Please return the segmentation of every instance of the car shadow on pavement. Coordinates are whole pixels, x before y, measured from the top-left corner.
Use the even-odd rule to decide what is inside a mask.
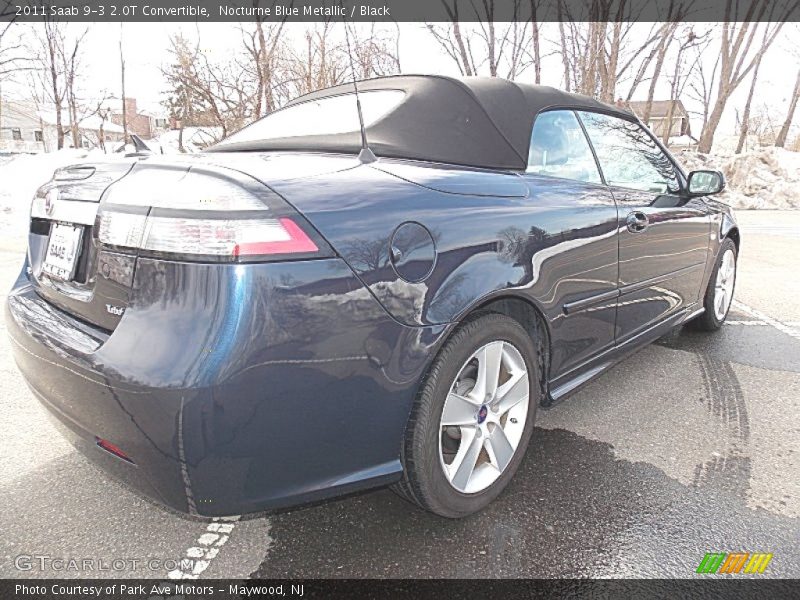
[[[691,577],[705,552],[764,551],[776,553],[768,575],[795,575],[800,573],[795,543],[800,533],[798,521],[746,507],[746,485],[737,474],[748,472],[745,464],[726,470],[726,477],[705,479],[697,485],[685,486],[651,465],[616,459],[610,444],[588,440],[562,429],[536,429],[528,454],[508,489],[483,512],[462,520],[448,520],[425,513],[387,490],[273,516],[270,532],[272,543],[254,577],[387,577],[414,578],[662,576]],[[729,460],[749,461],[743,457]]]

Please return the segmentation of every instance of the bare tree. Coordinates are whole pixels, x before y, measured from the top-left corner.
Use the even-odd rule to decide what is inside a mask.
[[[16,15],[14,7],[10,0],[0,0],[0,83],[6,77],[14,73],[34,68],[33,59],[27,51],[21,35],[17,35],[18,24],[16,22]]]
[[[649,51],[643,53],[631,81],[626,98],[627,101],[630,101],[638,88],[645,80],[650,65],[656,57],[661,57],[660,51],[664,45],[661,41],[665,39],[665,29],[671,26],[671,22],[667,21],[659,25],[655,30],[651,29],[651,36],[658,41],[649,43]],[[663,63],[663,58],[661,65],[657,65],[657,71],[659,74]],[[657,75],[655,75],[650,80],[657,79]],[[666,55],[666,50],[664,50],[662,55]]]
[[[539,3],[534,0],[512,0],[512,21],[501,23],[496,21],[497,11],[496,0],[473,0],[463,2],[465,9],[478,20],[474,23],[460,23],[459,18],[464,15],[458,0],[440,0],[449,19],[447,25],[426,24],[428,30],[439,45],[456,64],[463,76],[485,74],[493,77],[500,76],[514,80],[533,64],[537,70],[537,82],[540,78],[541,58],[539,39],[539,23],[532,22],[531,15],[522,10],[524,6],[535,12]]]
[[[119,55],[120,63],[121,98],[122,102],[122,114],[123,140],[123,144],[127,144],[129,139],[128,134],[127,104],[126,97],[125,59],[124,57],[123,40],[123,24],[121,21],[120,26]]]
[[[650,62],[650,57],[654,55],[655,59],[653,71],[650,81],[647,97],[641,117],[642,121],[646,123],[649,121],[652,109],[656,87],[662,70],[667,53],[675,32],[679,24],[677,21],[663,23],[658,33],[658,41],[654,46],[653,51],[645,62]],[[646,69],[648,65],[644,64],[642,68]]]
[[[110,111],[102,106],[102,103],[98,103],[96,108],[96,112],[100,119],[98,134],[98,147],[104,151],[106,151],[105,140],[105,124],[108,119],[110,115]]]
[[[252,30],[242,25],[240,29],[245,49],[246,61],[240,66],[246,71],[251,72],[256,84],[257,92],[255,98],[254,117],[258,118],[274,110],[280,102],[280,91],[283,83],[279,72],[283,66],[281,62],[284,54],[283,41],[286,19],[276,23],[265,23],[259,15]],[[259,6],[259,0],[253,0],[254,6]]]
[[[91,101],[86,100],[83,75],[83,50],[89,29],[78,30],[72,25],[44,18],[41,23],[30,27],[32,41],[25,44],[30,61],[27,67],[29,93],[44,130],[44,112],[53,114],[56,131],[56,149],[64,148],[67,131],[73,147],[80,147],[82,143],[81,122],[96,114],[101,104],[106,102],[108,95],[105,90],[91,94]]]
[[[471,76],[477,74],[477,69],[461,30],[459,6],[458,0],[452,0],[452,5],[446,0],[440,0],[450,21],[450,27],[439,27],[428,23],[427,28],[451,59],[455,61],[462,75]]]
[[[793,3],[773,2],[769,3],[756,0],[750,0],[742,17],[738,14],[739,0],[726,0],[725,17],[722,29],[720,52],[720,69],[716,97],[699,141],[698,150],[703,153],[710,152],[713,144],[715,133],[730,97],[747,75],[754,69],[756,62],[762,58],[776,38],[783,25],[795,7]],[[760,45],[755,47],[753,43],[759,28],[764,29]]]
[[[530,17],[531,29],[531,44],[533,52],[534,84],[541,84],[541,60],[542,62],[540,37],[541,27],[539,19],[545,16],[539,12],[539,0],[530,0],[530,7],[531,13]]]
[[[79,106],[78,91],[81,50],[81,44],[89,31],[86,29],[70,43],[64,37],[62,44],[57,48],[61,64],[64,80],[64,97],[66,101],[70,124],[73,147],[77,148],[81,145],[80,140],[79,124],[84,115],[79,116]]]
[[[201,51],[199,37],[192,43],[181,35],[172,36],[170,43],[170,64],[161,68],[169,85],[170,95],[166,104],[172,118],[179,121],[179,148],[183,149],[183,127],[187,124],[218,127],[222,137],[275,110],[291,97],[349,81],[354,77],[365,78],[396,73],[400,68],[398,49],[399,27],[395,32],[377,25],[346,30],[330,22],[317,23],[302,32],[301,43],[293,46],[285,42],[287,28],[284,23],[257,22],[252,26],[240,26],[239,31],[243,42],[238,51],[220,58]],[[346,42],[348,36],[352,38],[349,53]]]
[[[616,3],[592,3],[590,22],[577,21],[571,11],[573,4],[560,0],[556,4],[559,24],[559,49],[563,70],[564,86],[570,91],[575,91],[611,102],[617,97],[620,84],[631,81],[627,96],[628,101],[644,81],[651,63],[656,60],[655,74],[651,79],[651,87],[654,88],[675,27],[672,22],[680,13],[674,11],[669,13],[667,22],[655,25],[636,22],[633,3],[623,0]]]
[[[325,22],[306,30],[304,36],[302,50],[290,52],[289,65],[290,78],[296,95],[303,94],[342,83],[346,80],[349,69],[346,51],[343,47],[341,41],[335,39],[333,23]]]
[[[335,27],[331,22],[324,22],[306,30],[304,36],[302,50],[290,52],[287,59],[287,81],[294,95],[302,94],[350,81],[354,76],[359,79],[392,74],[399,72],[400,62],[398,51],[399,28],[396,33],[376,28],[374,24],[368,29],[347,29]],[[346,36],[352,37],[349,52],[346,41]],[[352,68],[349,53],[352,53]]]
[[[572,78],[570,72],[569,48],[567,32],[564,22],[564,18],[563,3],[559,1],[556,3],[557,11],[557,20],[559,28],[560,54],[562,60],[563,74],[563,83],[567,92],[572,92],[571,86]]]
[[[775,146],[781,147],[785,146],[788,135],[794,116],[795,111],[799,100],[800,100],[800,71],[799,69],[786,117],[779,132],[775,142]]]
[[[689,96],[702,106],[702,112],[694,114],[700,114],[702,123],[701,132],[705,129],[709,117],[715,84],[719,68],[720,58],[719,54],[717,54],[710,72],[702,59],[705,50],[711,40],[710,36],[706,43],[705,47],[699,45],[696,49],[696,54],[697,68],[695,72],[695,76],[690,80],[689,87]]]
[[[58,150],[63,148],[65,138],[64,109],[69,120],[67,126],[70,132],[73,147],[80,147],[80,123],[87,115],[80,97],[82,44],[88,32],[88,28],[77,35],[69,35],[68,25],[45,19],[38,34],[38,49],[36,53],[37,67],[36,74],[31,83],[34,91],[38,89],[37,104],[48,110],[54,110]]]
[[[253,109],[258,92],[254,81],[238,67],[236,60],[211,61],[206,54],[201,53],[199,62],[194,68],[194,79],[195,93],[201,98],[214,125],[220,127],[222,138],[244,126],[254,118]]]
[[[567,3],[559,0],[559,4],[561,14],[559,18],[560,50],[564,71],[565,85],[567,90],[598,97],[607,96],[607,91],[600,82],[607,75],[606,52],[605,44],[609,25],[608,20],[600,20],[589,22],[574,22]]]
[[[689,61],[686,54],[692,49],[703,45],[706,34],[700,35],[696,33],[693,25],[684,26],[684,31],[679,35],[675,35],[679,42],[676,53],[673,71],[669,77],[670,93],[670,101],[665,117],[666,125],[662,133],[663,143],[669,146],[669,140],[672,134],[672,127],[675,116],[674,112],[678,101],[683,94],[685,88],[700,59],[700,54],[694,54],[694,60],[691,60],[692,55],[688,53]]]
[[[756,104],[756,96],[752,107],[748,125],[748,136],[756,139],[759,146],[763,146],[774,145],[781,125],[774,120],[774,112],[771,107],[764,103]]]
[[[744,147],[749,131],[749,124],[752,101],[758,79],[758,74],[764,54],[757,56],[751,79],[751,83],[742,116],[739,136],[735,153],[740,154]]]
[[[400,72],[399,46],[396,41],[399,35],[399,27],[396,34],[378,29],[376,23],[372,22],[367,30],[360,32],[357,29],[353,30],[352,51],[356,71],[355,76],[359,79],[390,75]]]
[[[64,147],[63,109],[66,92],[61,59],[65,42],[64,26],[49,19],[44,19],[41,30],[37,36],[39,46],[36,57],[39,64],[31,86],[34,90],[39,89],[37,104],[52,106],[54,110],[57,144],[57,150]]]
[[[23,49],[21,42],[10,46],[6,45],[6,41],[10,38],[10,32],[13,32],[12,27],[14,23],[14,12],[10,0],[0,3],[0,17],[9,21],[4,24],[0,24],[0,134],[2,131],[2,84],[6,76],[17,70],[17,66],[22,56]]]

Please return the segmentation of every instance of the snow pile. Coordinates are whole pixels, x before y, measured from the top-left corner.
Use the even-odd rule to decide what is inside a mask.
[[[186,127],[183,131],[183,146],[186,153],[195,153],[200,151],[222,138],[222,128],[218,127]],[[180,134],[179,130],[168,130],[153,140],[161,147],[161,153],[168,154],[175,154],[180,153],[178,140]]]
[[[800,153],[774,147],[768,147],[736,155],[724,156],[705,155],[689,151],[678,152],[676,156],[687,171],[699,169],[713,169],[723,171],[727,181],[727,191],[717,197],[722,201],[740,209],[785,209],[800,208]]]
[[[50,179],[57,168],[82,162],[88,159],[96,158],[97,154],[81,150],[65,149],[57,152],[37,154],[22,154],[0,157],[0,249],[24,247],[31,202],[36,190]],[[100,156],[106,157],[101,152]]]

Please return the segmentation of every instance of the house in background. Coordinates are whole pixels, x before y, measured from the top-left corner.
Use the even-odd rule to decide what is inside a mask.
[[[126,98],[124,100],[128,133],[137,135],[143,139],[152,139],[170,127],[166,113],[157,107],[139,110],[136,98]],[[110,121],[121,128],[123,123],[122,105],[117,98],[108,102],[119,103],[119,107],[110,107]]]
[[[652,102],[650,114],[646,124],[658,138],[663,139],[669,130],[668,138],[681,138],[685,136],[691,139],[691,135],[689,114],[680,100],[656,100]],[[632,101],[627,103],[628,108],[641,118],[645,111],[646,101]]]
[[[13,152],[36,153],[45,151],[44,136],[45,127],[36,108],[31,102],[3,100],[0,103],[0,152]]]
[[[121,127],[97,115],[90,115],[80,120],[78,124],[79,140],[80,146],[85,149],[105,148],[107,152],[111,152],[115,146],[122,141],[124,133]],[[40,115],[43,128],[44,151],[49,152],[57,149],[57,131],[55,113],[42,111]],[[71,148],[73,144],[69,116],[65,111],[62,116],[62,126],[64,133],[64,147]]]
[[[21,100],[3,100],[0,106],[0,152],[17,153],[35,153],[56,151],[58,147],[56,116],[54,109],[39,109],[34,102]],[[86,149],[102,148],[112,149],[105,144],[117,145],[123,138],[123,128],[98,115],[90,115],[80,119],[78,123],[79,146]],[[62,113],[62,127],[64,134],[64,147],[73,147],[73,142],[69,114],[65,109]]]

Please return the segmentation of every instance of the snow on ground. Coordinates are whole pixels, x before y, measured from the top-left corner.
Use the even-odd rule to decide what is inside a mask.
[[[189,153],[195,153],[200,151],[204,148],[222,138],[222,128],[218,127],[185,127],[183,133],[183,142],[184,150]],[[179,130],[168,130],[153,141],[161,148],[161,152],[167,154],[180,153],[178,140],[179,136]]]
[[[727,191],[717,197],[721,200],[739,209],[800,209],[800,153],[774,147],[768,147],[737,155],[721,156],[705,155],[690,151],[682,151],[675,154],[687,171],[698,169],[713,169],[723,171],[727,181]]]

